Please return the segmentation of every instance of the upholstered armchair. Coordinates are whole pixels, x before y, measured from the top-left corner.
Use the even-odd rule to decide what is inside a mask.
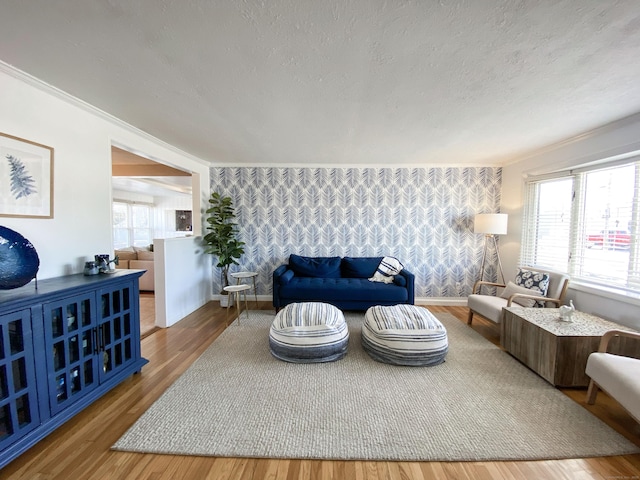
[[[617,336],[626,337],[640,341],[640,334],[621,330],[611,330],[604,334],[600,343],[598,352],[591,353],[588,358],[585,372],[591,378],[587,394],[587,404],[594,404],[599,389],[604,390],[632,415],[640,423],[640,359],[607,353],[610,341]]]
[[[520,267],[514,280],[506,285],[498,283],[479,281],[475,283],[472,293],[468,298],[469,315],[467,323],[471,325],[474,312],[496,323],[500,323],[503,315],[502,309],[515,303],[519,306],[532,307],[536,306],[541,307],[556,308],[563,304],[569,280],[568,274],[528,267]],[[484,294],[480,293],[483,287],[492,287],[498,291],[498,295]]]

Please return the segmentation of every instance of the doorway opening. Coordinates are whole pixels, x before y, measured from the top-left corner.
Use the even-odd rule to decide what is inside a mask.
[[[192,174],[158,162],[112,145],[111,149],[112,167],[112,224],[114,255],[118,255],[120,261],[117,268],[143,269],[147,271],[140,279],[140,302],[141,336],[146,336],[157,329],[155,291],[156,272],[154,266],[154,239],[181,237],[193,235],[191,223],[187,221],[191,216],[193,206],[192,185]]]

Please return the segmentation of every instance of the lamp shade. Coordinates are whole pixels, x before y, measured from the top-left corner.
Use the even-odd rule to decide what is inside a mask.
[[[508,214],[476,214],[474,220],[474,233],[490,234],[497,235],[503,235],[507,233],[507,228]]]

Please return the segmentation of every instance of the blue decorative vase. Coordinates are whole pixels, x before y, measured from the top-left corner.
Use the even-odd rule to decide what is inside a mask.
[[[28,240],[18,233],[6,227],[0,226],[0,289],[6,290],[20,287],[28,283],[35,278],[39,268],[39,258],[34,246]]]

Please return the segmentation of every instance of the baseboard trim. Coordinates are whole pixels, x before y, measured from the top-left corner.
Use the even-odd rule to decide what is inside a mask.
[[[427,305],[450,306],[467,306],[467,297],[420,297],[415,299],[415,305]],[[258,301],[272,301],[272,295],[258,295],[257,297]],[[255,298],[251,291],[247,291],[247,302],[255,301]],[[220,301],[221,295],[214,295],[214,300]]]
[[[467,306],[467,297],[421,297],[415,299],[415,305],[427,305],[450,306]]]

